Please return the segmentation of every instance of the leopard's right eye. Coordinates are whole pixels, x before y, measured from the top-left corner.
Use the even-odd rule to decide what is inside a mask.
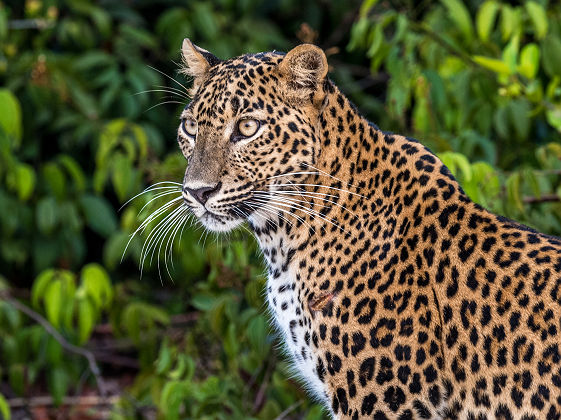
[[[197,123],[195,120],[189,119],[184,119],[182,123],[182,129],[185,134],[190,137],[193,138],[196,136],[197,132]]]

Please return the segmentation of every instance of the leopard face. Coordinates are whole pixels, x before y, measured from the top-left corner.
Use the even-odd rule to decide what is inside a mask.
[[[188,162],[183,185],[183,194],[185,201],[206,228],[216,231],[227,231],[236,227],[258,209],[265,215],[268,211],[266,192],[302,178],[302,169],[315,164],[319,150],[317,130],[319,118],[318,111],[322,97],[320,93],[310,91],[326,73],[325,55],[314,48],[300,56],[296,62],[278,53],[248,55],[225,61],[220,60],[186,40],[183,46],[184,60],[187,64],[186,72],[194,78],[193,97],[182,113],[177,138],[181,149]],[[305,80],[299,80],[295,73],[305,68]]]

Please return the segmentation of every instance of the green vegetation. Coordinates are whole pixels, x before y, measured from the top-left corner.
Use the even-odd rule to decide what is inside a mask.
[[[222,419],[321,419],[322,414],[292,377],[266,315],[263,297],[264,267],[252,237],[244,228],[227,238],[207,234],[189,224],[143,260],[143,246],[161,218],[133,237],[123,257],[130,235],[172,195],[158,197],[156,188],[118,209],[147,186],[163,181],[181,182],[185,163],[174,142],[178,114],[184,103],[181,84],[188,84],[177,73],[180,43],[185,36],[222,57],[273,49],[284,50],[301,41],[316,42],[328,51],[333,78],[367,116],[382,128],[419,138],[445,161],[474,200],[497,212],[554,235],[561,235],[561,11],[555,2],[523,1],[517,7],[493,0],[470,2],[460,0],[375,2],[275,0],[153,1],[117,2],[106,0],[31,0],[0,2],[0,314],[0,419],[20,411],[46,410],[71,416],[102,410],[114,419],[161,418]],[[17,405],[18,397],[52,396],[52,402]],[[85,403],[86,397],[106,392],[109,400]]]

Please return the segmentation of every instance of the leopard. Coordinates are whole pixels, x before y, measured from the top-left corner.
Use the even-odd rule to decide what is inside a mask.
[[[185,39],[182,46],[182,72],[192,80],[189,101],[181,112],[176,141],[187,161],[181,194],[185,204],[207,230],[226,233],[241,225],[250,227],[266,263],[265,301],[288,357],[309,395],[323,405],[328,415],[336,419],[385,419],[546,420],[561,419],[561,240],[489,211],[470,199],[450,171],[437,156],[415,139],[384,131],[364,117],[328,76],[327,54],[317,46],[302,43],[284,54],[276,51],[244,55],[224,60]]]

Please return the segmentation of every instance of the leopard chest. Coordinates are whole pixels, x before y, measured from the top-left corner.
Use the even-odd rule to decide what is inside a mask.
[[[302,379],[309,390],[321,401],[325,402],[327,395],[327,390],[324,383],[320,380],[317,372],[319,349],[313,344],[314,336],[313,327],[309,314],[305,312],[305,306],[301,301],[300,296],[301,292],[297,283],[295,270],[289,270],[276,277],[274,271],[268,276],[267,287],[267,299],[269,308],[273,321],[281,335],[285,352],[290,358],[293,364],[294,373]]]
[[[290,251],[290,247],[283,246],[283,242],[272,238],[258,238],[268,265],[269,272],[266,289],[268,306],[272,321],[280,334],[284,350],[292,362],[294,373],[303,380],[306,387],[322,402],[328,401],[327,388],[319,377],[317,370],[319,353],[319,349],[313,342],[318,339],[313,329],[312,318],[303,301],[305,293],[303,286],[298,277],[297,264],[297,259]]]

